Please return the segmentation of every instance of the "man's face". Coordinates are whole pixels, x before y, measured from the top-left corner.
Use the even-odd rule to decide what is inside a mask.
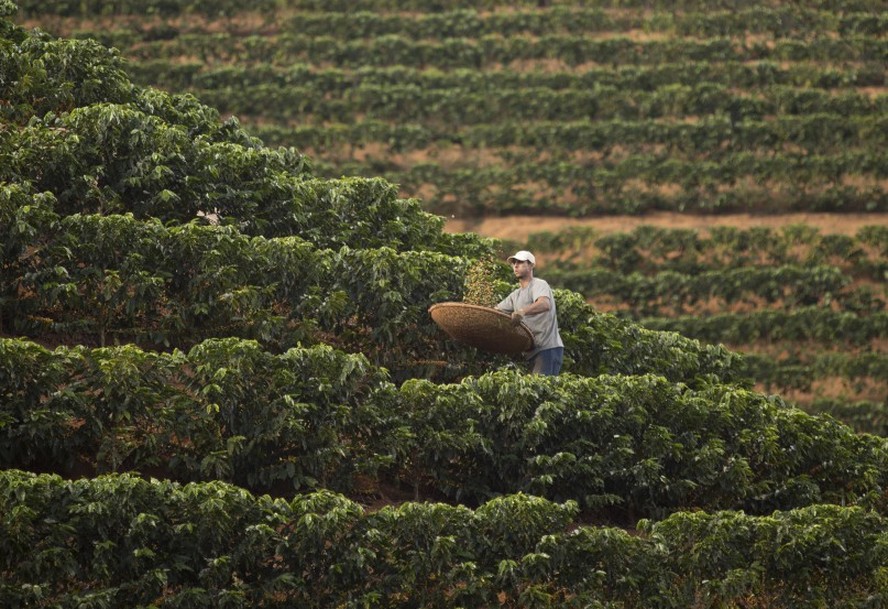
[[[522,279],[526,278],[530,276],[532,272],[532,265],[527,261],[515,260],[511,260],[510,263],[512,267],[514,273],[517,278]]]

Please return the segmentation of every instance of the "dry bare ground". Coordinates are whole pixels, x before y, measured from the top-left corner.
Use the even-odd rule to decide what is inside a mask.
[[[802,213],[771,215],[734,214],[730,215],[694,215],[683,213],[653,213],[639,216],[605,216],[590,218],[573,218],[542,216],[523,216],[491,217],[467,219],[455,218],[447,219],[445,231],[456,233],[474,232],[482,236],[502,239],[520,243],[526,241],[529,235],[542,232],[556,232],[571,227],[592,227],[601,233],[626,232],[642,225],[649,225],[664,228],[680,228],[704,231],[713,226],[732,226],[738,228],[765,227],[776,229],[795,224],[804,224],[817,228],[821,233],[855,235],[860,228],[869,225],[888,225],[888,214],[837,213]]]

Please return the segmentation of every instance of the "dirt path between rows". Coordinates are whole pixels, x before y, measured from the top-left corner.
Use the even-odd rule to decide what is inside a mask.
[[[640,216],[606,216],[579,219],[547,216],[519,216],[466,219],[453,218],[446,221],[445,230],[452,233],[463,233],[472,232],[483,236],[519,242],[525,242],[530,234],[544,232],[557,232],[570,227],[591,227],[602,233],[619,232],[628,232],[641,225],[649,225],[665,228],[697,229],[702,232],[713,226],[731,226],[741,229],[764,227],[775,229],[794,224],[805,224],[816,228],[825,234],[842,234],[853,236],[864,226],[871,225],[888,226],[888,214],[837,213],[802,213],[771,215],[734,214],[730,215],[695,215],[680,213],[653,213]]]

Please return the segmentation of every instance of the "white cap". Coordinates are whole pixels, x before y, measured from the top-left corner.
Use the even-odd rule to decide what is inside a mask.
[[[530,251],[522,250],[517,252],[506,260],[511,263],[513,260],[526,261],[530,261],[531,265],[535,265],[535,259],[534,255]]]

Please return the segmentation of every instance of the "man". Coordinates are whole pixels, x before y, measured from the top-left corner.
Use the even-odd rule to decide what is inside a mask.
[[[560,371],[563,359],[563,343],[559,333],[555,301],[549,283],[533,276],[535,257],[531,252],[522,250],[509,257],[508,260],[519,283],[519,287],[497,305],[497,309],[511,314],[512,322],[517,325],[523,321],[529,328],[533,336],[533,349],[525,354],[531,370],[534,374],[557,375]]]

